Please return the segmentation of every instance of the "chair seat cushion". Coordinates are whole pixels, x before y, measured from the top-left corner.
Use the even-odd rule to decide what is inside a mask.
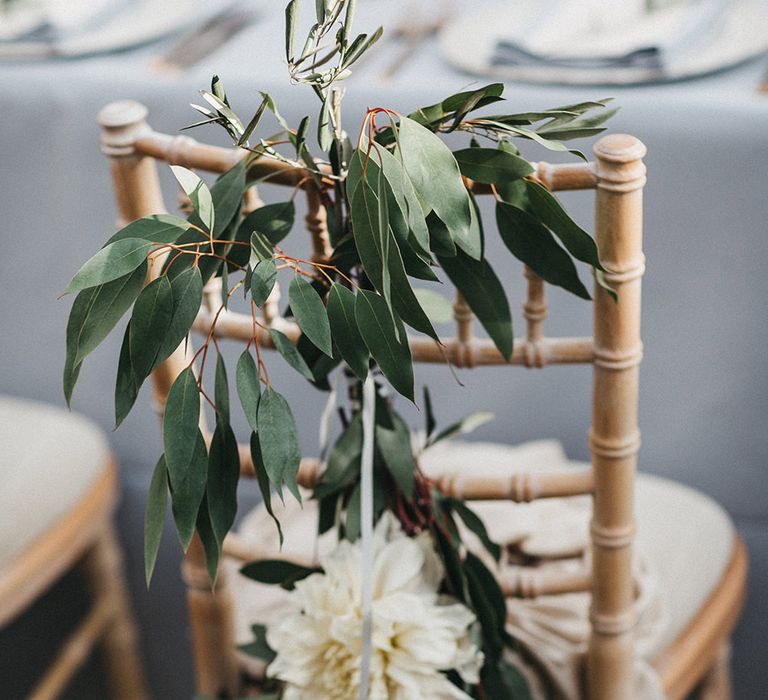
[[[94,423],[79,415],[47,404],[0,395],[0,514],[0,570],[4,569],[17,556],[76,505],[107,466],[110,452],[107,441],[102,431]]]
[[[640,474],[636,486],[638,575],[649,591],[643,604],[648,611],[638,633],[646,637],[637,644],[645,659],[651,660],[676,639],[708,598],[725,572],[731,555],[734,532],[731,521],[723,509],[705,495],[671,480]],[[507,502],[477,502],[472,505],[484,520],[492,538],[501,543],[512,544],[534,559],[558,558],[556,563],[582,562],[588,556],[590,497],[547,499],[528,504],[514,504]],[[542,441],[513,447],[495,444],[454,442],[433,448],[421,456],[420,466],[428,474],[447,473],[461,469],[490,474],[587,467],[582,463],[567,461],[558,442]],[[314,535],[317,521],[316,501],[305,500],[303,509],[289,500],[279,513],[285,535],[282,555],[307,561],[334,546],[330,532],[318,540]],[[259,622],[268,624],[283,615],[287,602],[281,589],[266,587],[235,575],[233,585],[237,607],[238,637],[243,643],[250,639],[249,625]],[[265,510],[259,506],[243,520],[239,533],[244,545],[265,556],[278,553],[278,541],[274,526]],[[533,601],[514,601],[515,606],[538,606],[547,614],[557,605],[571,606],[568,633],[573,639],[588,633],[588,594],[568,594],[564,596],[543,596]],[[514,605],[509,612],[515,617]]]

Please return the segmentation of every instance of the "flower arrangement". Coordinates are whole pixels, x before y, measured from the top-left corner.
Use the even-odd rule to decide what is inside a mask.
[[[115,395],[116,425],[129,413],[146,378],[188,337],[208,281],[221,280],[221,303],[204,342],[170,389],[164,412],[162,453],[149,487],[145,537],[146,573],[150,581],[169,497],[181,544],[186,551],[196,530],[204,545],[212,581],[216,576],[224,538],[235,519],[240,466],[237,442],[232,428],[228,373],[216,341],[216,321],[243,296],[255,330],[236,364],[234,385],[250,430],[251,455],[266,508],[272,513],[273,490],[300,499],[298,434],[290,403],[270,381],[264,347],[271,346],[317,389],[330,391],[336,370],[347,378],[350,393],[338,408],[342,431],[327,451],[324,470],[311,496],[319,502],[319,533],[336,530],[340,545],[317,569],[276,561],[253,562],[242,571],[252,578],[292,589],[297,613],[268,630],[260,629],[250,651],[269,659],[273,698],[525,698],[525,682],[504,655],[515,643],[505,629],[505,603],[501,589],[483,560],[463,545],[458,521],[475,534],[496,561],[501,553],[467,503],[443,496],[419,470],[407,424],[398,414],[386,387],[415,402],[413,362],[406,326],[442,345],[433,324],[435,292],[414,289],[412,279],[434,285],[444,276],[457,288],[503,357],[509,360],[514,346],[511,313],[502,284],[485,252],[485,230],[471,188],[481,186],[494,193],[498,233],[508,250],[544,280],[588,300],[576,261],[593,268],[597,282],[605,287],[595,241],[569,218],[557,199],[533,177],[534,169],[513,144],[518,138],[582,157],[563,142],[597,134],[611,113],[602,102],[586,102],[533,113],[477,115],[479,110],[503,102],[501,83],[459,93],[405,115],[383,107],[368,109],[356,141],[343,129],[341,81],[383,33],[352,35],[355,0],[320,0],[305,42],[296,44],[300,0],[291,0],[286,7],[286,59],[292,82],[309,86],[321,103],[315,134],[321,156],[312,152],[309,115],[292,129],[267,93],[247,123],[236,114],[218,77],[205,92],[202,124],[220,124],[243,151],[243,159],[209,188],[194,172],[171,167],[193,208],[188,217],[160,214],[138,219],[116,233],[76,274],[65,291],[76,293],[68,323],[64,391],[69,402],[83,362],[131,308],[119,358]],[[254,164],[275,160],[301,170],[319,195],[328,220],[331,258],[306,260],[288,254],[284,242],[294,225],[294,199],[268,204],[246,215],[240,210],[244,193],[256,183]],[[273,298],[278,276],[289,277],[289,311],[301,332],[295,342],[259,313]],[[486,417],[482,413],[439,431],[425,388],[426,446],[468,430]],[[201,399],[214,411],[216,428],[208,441],[199,429]],[[468,147],[452,151],[440,136],[449,133],[468,135]],[[277,122],[277,135],[255,138],[268,114]]]

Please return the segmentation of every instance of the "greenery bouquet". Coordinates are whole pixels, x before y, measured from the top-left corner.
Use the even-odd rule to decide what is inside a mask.
[[[503,105],[501,83],[472,89],[404,115],[386,107],[369,108],[353,136],[343,128],[341,83],[383,32],[353,35],[354,0],[318,0],[305,41],[296,42],[300,0],[291,0],[286,9],[286,60],[292,82],[308,86],[320,103],[314,129],[308,116],[291,128],[267,93],[248,122],[237,116],[218,77],[203,95],[202,124],[220,124],[243,151],[243,159],[209,188],[195,173],[178,166],[171,168],[192,205],[188,217],[160,214],[133,221],[112,236],[72,279],[66,291],[76,293],[68,324],[64,388],[68,402],[84,359],[132,308],[119,358],[115,397],[117,425],[128,415],[146,378],[187,339],[208,283],[220,279],[222,295],[204,342],[173,383],[164,411],[162,453],[150,484],[146,521],[146,572],[149,581],[158,549],[168,496],[182,546],[186,550],[196,530],[203,542],[212,581],[216,578],[223,540],[235,520],[240,462],[231,420],[228,373],[216,340],[216,324],[232,303],[244,303],[252,315],[253,333],[234,370],[236,392],[251,431],[250,449],[265,506],[271,514],[274,496],[299,499],[299,443],[291,403],[270,381],[264,346],[272,347],[315,387],[330,392],[336,371],[346,378],[349,395],[337,400],[342,429],[330,446],[321,446],[324,469],[310,496],[319,503],[318,533],[336,532],[339,545],[315,567],[265,560],[246,565],[244,575],[290,589],[297,612],[273,628],[255,627],[256,639],[247,649],[270,661],[265,691],[282,698],[525,698],[526,684],[504,653],[516,644],[505,629],[505,598],[487,562],[501,554],[468,504],[445,496],[421,472],[408,425],[397,413],[389,387],[408,401],[416,401],[409,331],[418,332],[443,348],[432,319],[443,312],[433,291],[413,288],[412,280],[436,287],[446,277],[457,289],[503,357],[509,360],[514,345],[511,312],[497,271],[506,261],[486,257],[485,230],[472,190],[483,188],[495,197],[496,229],[508,251],[544,280],[588,300],[576,263],[585,263],[603,284],[597,246],[534,176],[534,169],[513,144],[523,138],[555,152],[568,152],[567,140],[595,135],[612,112],[600,101],[516,114],[483,109]],[[304,173],[297,186],[315,188],[326,216],[330,256],[302,259],[287,252],[295,215],[293,197],[242,214],[243,196],[255,183],[252,165],[277,160]],[[278,277],[288,281],[288,315],[301,331],[292,339],[263,312],[274,300]],[[470,429],[482,414],[438,431],[426,389],[421,403],[427,422],[421,448]],[[216,428],[208,440],[199,427],[201,404],[212,407]],[[469,529],[488,552],[468,551],[460,534]],[[466,147],[451,151],[442,138],[444,134],[467,135]],[[147,282],[148,265],[160,263],[160,272]],[[257,137],[268,120],[277,133]]]

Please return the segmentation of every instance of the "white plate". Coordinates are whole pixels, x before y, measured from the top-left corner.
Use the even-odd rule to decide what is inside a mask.
[[[709,26],[690,31],[691,26],[697,21],[694,14],[683,16],[684,12],[693,12],[697,6],[677,7],[661,11],[667,13],[668,23],[654,22],[620,24],[618,20],[611,26],[598,27],[596,34],[588,35],[588,19],[583,11],[566,18],[561,14],[579,8],[580,0],[545,3],[538,0],[517,0],[513,2],[478,3],[474,9],[453,18],[441,33],[440,48],[443,55],[452,65],[466,72],[508,80],[531,82],[569,84],[623,84],[677,80],[705,74],[731,67],[768,51],[768,0],[733,0],[726,2],[721,12]],[[541,63],[513,65],[495,63],[494,58],[498,41],[512,42],[532,51],[549,55],[555,52],[562,56],[617,55],[641,46],[659,46],[662,58],[662,69],[630,68],[589,68]],[[610,12],[603,4],[603,13]]]
[[[101,23],[84,32],[53,42],[14,42],[0,43],[0,59],[33,59],[74,58],[129,49],[161,39],[202,21],[230,3],[220,0],[133,0],[118,8]]]

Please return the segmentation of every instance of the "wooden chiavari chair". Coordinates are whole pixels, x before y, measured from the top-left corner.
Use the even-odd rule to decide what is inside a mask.
[[[592,458],[591,468],[557,474],[526,474],[491,478],[473,473],[442,479],[439,485],[446,494],[472,500],[504,499],[515,501],[583,495],[592,495],[591,550],[592,572],[565,580],[533,579],[507,587],[508,594],[529,595],[591,590],[591,637],[586,658],[586,696],[592,700],[628,700],[632,697],[634,594],[631,560],[634,526],[633,501],[636,461],[640,440],[637,422],[638,376],[642,353],[640,334],[641,279],[644,269],[642,246],[642,192],[645,181],[644,145],[629,135],[608,135],[595,144],[595,163],[571,165],[538,164],[535,177],[550,190],[596,190],[596,234],[608,282],[617,290],[620,301],[615,304],[599,286],[595,291],[593,337],[549,338],[542,332],[547,310],[543,281],[527,269],[528,293],[523,309],[527,325],[526,336],[516,339],[510,364],[531,367],[584,362],[593,366],[592,427],[589,436]],[[230,169],[243,155],[240,150],[203,145],[187,137],[155,133],[146,123],[147,108],[133,102],[116,102],[101,112],[102,148],[110,161],[121,224],[164,210],[155,162],[159,161],[217,173]],[[737,535],[733,541],[730,561],[703,605],[672,644],[653,660],[665,692],[674,700],[683,698],[699,685],[713,698],[729,697],[725,650],[743,599],[746,575],[746,550]],[[200,541],[194,541],[182,566],[187,587],[199,691],[214,695],[222,690],[235,693],[240,681],[232,620],[233,602],[223,575],[212,593]],[[295,186],[302,180],[308,202],[306,222],[312,241],[314,258],[320,262],[330,254],[324,212],[317,192],[303,171],[266,158],[253,165],[254,173],[270,176],[270,182]],[[450,360],[458,367],[508,364],[490,341],[474,337],[472,313],[459,295],[455,305],[456,337],[443,340]],[[160,411],[175,376],[189,362],[182,347],[154,372],[155,394]],[[227,311],[218,318],[216,335],[246,340],[254,333],[251,317]],[[415,362],[444,362],[444,356],[430,339],[410,340]],[[207,333],[220,298],[214,283],[196,321],[196,329]],[[264,309],[264,325],[276,324],[294,341],[300,332],[292,322],[281,318],[274,299]],[[319,476],[318,460],[304,459],[299,474],[300,485],[311,488]],[[225,553],[246,558],[233,537],[225,543]],[[241,451],[244,476],[254,475],[249,453],[246,448]],[[246,197],[246,208],[260,206],[257,195]],[[467,182],[476,194],[487,193],[486,187]],[[264,347],[271,346],[270,334],[260,331]]]
[[[3,475],[3,489],[0,495],[0,507],[5,521],[0,558],[0,629],[17,618],[68,572],[79,567],[93,599],[90,606],[26,697],[30,700],[51,700],[64,694],[76,674],[98,645],[102,648],[111,693],[107,696],[121,700],[142,700],[148,697],[138,650],[138,636],[130,608],[120,547],[112,520],[118,499],[117,465],[103,434],[97,427],[81,417],[55,407],[22,399],[0,396],[0,443],[3,447],[0,471]],[[3,647],[4,654],[12,651]]]

